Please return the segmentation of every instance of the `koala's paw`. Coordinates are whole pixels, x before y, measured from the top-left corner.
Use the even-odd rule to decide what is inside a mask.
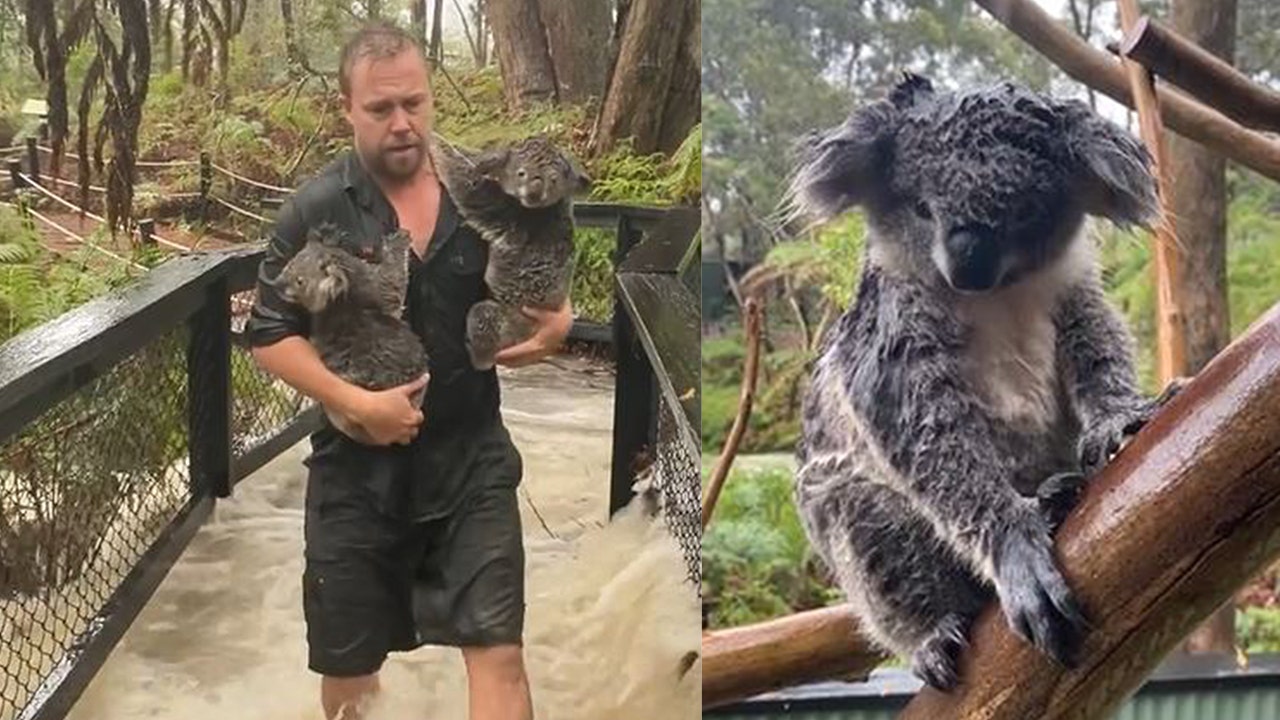
[[[1036,492],[1036,497],[1041,515],[1048,524],[1051,533],[1055,533],[1062,523],[1077,504],[1087,484],[1084,474],[1076,472],[1060,472],[1051,476],[1041,483]]]
[[[1180,392],[1189,383],[1189,378],[1179,377],[1171,381],[1158,397],[1151,400],[1136,400],[1128,407],[1112,414],[1085,429],[1080,442],[1080,460],[1086,476],[1091,476],[1103,468],[1128,440],[1147,424],[1156,412]]]
[[[1004,537],[993,558],[996,577],[996,589],[1007,621],[1015,633],[1065,667],[1072,667],[1088,624],[1075,598],[1056,565],[1051,549],[1050,539],[1046,533],[1012,530]]]
[[[961,653],[968,644],[966,636],[969,621],[959,615],[952,614],[946,617],[933,631],[912,655],[912,670],[921,680],[930,686],[942,691],[948,691],[955,687],[959,678],[959,661]]]

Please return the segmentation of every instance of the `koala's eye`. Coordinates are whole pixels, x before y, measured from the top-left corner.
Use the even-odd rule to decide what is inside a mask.
[[[932,213],[927,205],[922,201],[916,201],[913,205],[913,211],[917,217],[926,220],[931,220],[933,217]]]
[[[523,179],[527,177],[527,172],[523,167],[517,170],[516,174],[518,178]]]

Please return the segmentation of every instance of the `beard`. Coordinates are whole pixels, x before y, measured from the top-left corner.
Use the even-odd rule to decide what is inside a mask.
[[[389,183],[399,183],[407,181],[415,175],[422,166],[426,158],[426,147],[422,140],[396,141],[390,145],[369,150],[361,149],[361,157],[370,173]]]

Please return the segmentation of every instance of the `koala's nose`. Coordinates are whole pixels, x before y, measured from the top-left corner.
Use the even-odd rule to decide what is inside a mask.
[[[949,260],[948,280],[955,289],[968,291],[979,291],[988,290],[996,286],[1000,278],[1000,257],[998,245],[990,233],[966,229],[952,231],[944,242]]]

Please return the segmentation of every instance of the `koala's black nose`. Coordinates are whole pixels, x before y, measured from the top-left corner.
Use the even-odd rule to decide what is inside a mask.
[[[953,230],[944,242],[949,260],[948,280],[957,290],[976,291],[988,290],[996,286],[1000,278],[1000,255],[998,245],[990,233],[978,230]]]

